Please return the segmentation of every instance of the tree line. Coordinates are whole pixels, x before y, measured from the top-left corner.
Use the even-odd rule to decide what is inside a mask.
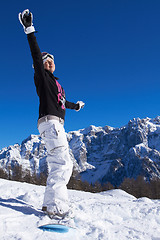
[[[109,182],[104,184],[97,182],[95,184],[91,184],[85,181],[82,181],[80,175],[75,171],[73,171],[72,175],[69,182],[67,186],[69,190],[70,189],[85,191],[95,193],[106,191],[114,189],[121,189],[137,198],[143,197],[147,197],[151,199],[160,199],[160,179],[158,178],[153,179],[149,181],[145,181],[144,177],[139,175],[136,179],[132,178],[124,178],[123,182],[118,187],[113,185]],[[47,177],[48,173],[44,173],[36,174],[36,172],[32,173],[28,170],[23,170],[21,165],[16,165],[12,168],[12,170],[10,166],[7,170],[5,170],[1,168],[0,171],[0,178],[16,181],[23,182],[31,183],[32,184],[41,185],[45,186],[46,184]]]

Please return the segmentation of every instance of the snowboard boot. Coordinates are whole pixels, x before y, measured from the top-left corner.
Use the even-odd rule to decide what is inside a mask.
[[[74,217],[74,215],[72,211],[70,210],[66,211],[68,212],[62,212],[61,210],[57,211],[59,210],[52,212],[48,211],[46,206],[44,206],[43,205],[42,210],[50,219],[55,219],[59,220],[64,219],[73,219]]]

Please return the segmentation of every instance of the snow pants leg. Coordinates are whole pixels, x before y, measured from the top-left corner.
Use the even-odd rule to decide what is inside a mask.
[[[68,183],[72,173],[73,164],[70,158],[69,152],[69,148],[67,140],[65,131],[63,125],[56,120],[49,120],[49,121],[41,123],[38,128],[42,138],[45,142],[46,147],[48,153],[47,158],[49,173],[47,180],[47,185],[45,190],[43,206],[47,207],[47,211],[56,214],[57,212],[62,214],[68,211],[69,209],[68,194],[66,185]]]

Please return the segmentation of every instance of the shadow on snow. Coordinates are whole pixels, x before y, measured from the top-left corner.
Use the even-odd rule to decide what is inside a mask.
[[[44,216],[44,213],[40,210],[36,209],[32,206],[27,204],[28,203],[23,202],[23,201],[12,198],[8,199],[4,199],[0,198],[0,206],[12,209],[13,210],[20,212],[26,215],[31,215],[33,214],[38,217],[43,216]],[[15,205],[18,204],[20,205]]]

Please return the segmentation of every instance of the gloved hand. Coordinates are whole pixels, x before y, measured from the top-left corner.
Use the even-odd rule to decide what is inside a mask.
[[[77,103],[79,106],[78,105],[79,108],[75,110],[78,111],[84,107],[85,103],[82,101],[77,101],[76,105]]]
[[[29,33],[35,32],[35,29],[32,22],[33,18],[33,16],[31,12],[30,13],[28,9],[25,10],[21,13],[19,13],[19,20],[22,25],[24,29],[24,32],[27,34],[31,34]]]

